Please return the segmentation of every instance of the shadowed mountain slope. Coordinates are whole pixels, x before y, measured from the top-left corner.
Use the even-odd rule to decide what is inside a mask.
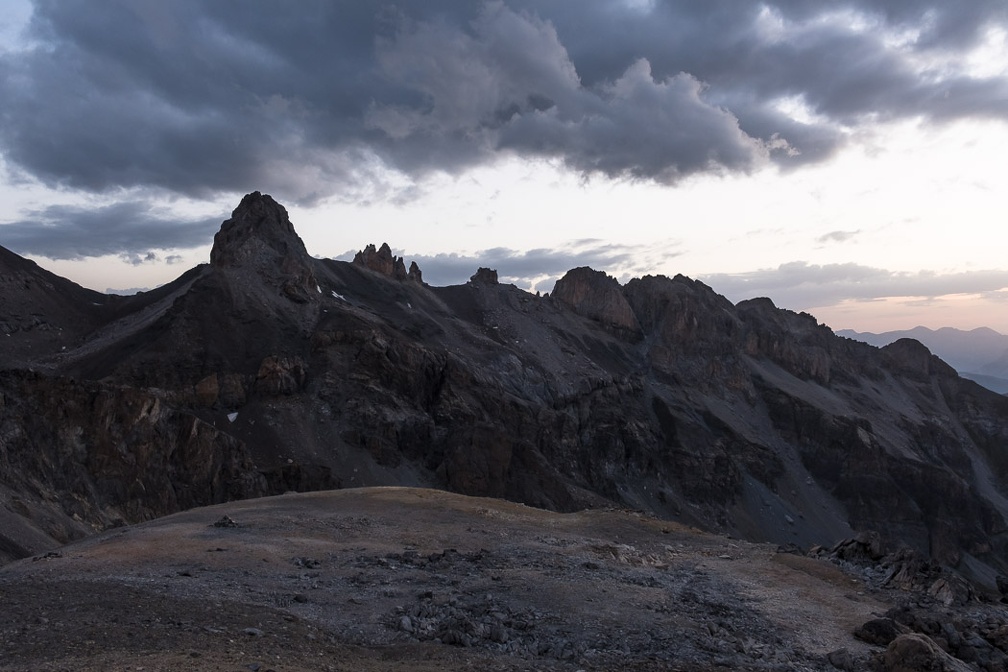
[[[778,309],[767,298],[733,304],[702,283],[680,276],[639,278],[622,286],[601,272],[577,268],[559,281],[552,295],[538,297],[497,281],[496,272],[481,268],[464,286],[430,287],[387,248],[366,247],[353,263],[311,258],[283,210],[269,195],[246,196],[217,234],[210,261],[171,284],[80,323],[72,343],[41,339],[0,361],[0,472],[6,515],[21,521],[7,546],[27,552],[107,525],[159,516],[181,508],[259,494],[363,485],[421,485],[517,501],[561,511],[619,504],[713,530],[781,543],[830,544],[859,530],[877,530],[889,545],[910,545],[990,586],[1008,567],[1008,501],[1003,494],[1008,474],[1008,400],[966,380],[916,341],[902,340],[880,349],[835,335],[811,316]],[[75,315],[55,300],[40,318],[54,325]],[[2,309],[19,298],[5,290]]]
[[[902,338],[918,340],[956,369],[962,376],[976,381],[992,390],[1003,394],[1008,392],[1008,336],[987,328],[979,328],[967,331],[947,327],[936,330],[920,327],[908,330],[886,332],[878,334],[868,332],[862,333],[850,330],[837,331],[838,335],[849,337],[877,346],[882,347]]]

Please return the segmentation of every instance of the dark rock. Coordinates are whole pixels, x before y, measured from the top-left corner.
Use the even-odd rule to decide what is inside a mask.
[[[473,284],[492,285],[499,285],[497,270],[480,267],[474,275],[470,278],[469,282]]]
[[[831,552],[838,558],[842,560],[873,563],[882,559],[885,554],[880,535],[876,532],[871,531],[860,534],[855,538],[842,540],[835,545]]]
[[[373,244],[369,244],[355,255],[353,263],[364,267],[390,278],[397,280],[404,280],[409,277],[403,259],[394,255],[387,243],[383,243],[377,250]],[[416,269],[417,273],[414,279],[420,280],[418,267],[413,263],[410,270]]]
[[[907,591],[914,590],[925,593],[941,604],[947,606],[955,604],[962,605],[975,598],[975,593],[971,583],[930,558],[912,549],[903,548],[892,554],[887,555],[879,561],[879,567],[885,570],[886,574],[882,582],[883,586]]]
[[[585,267],[570,270],[557,282],[551,295],[556,300],[572,309],[578,314],[593,320],[630,338],[637,339],[642,336],[641,328],[631,306],[627,301],[618,282],[613,278],[602,272]]]
[[[915,633],[898,635],[889,645],[884,655],[884,671],[889,672],[967,672],[972,668],[941,650],[928,636]]]
[[[238,523],[236,522],[228,516],[223,516],[214,523],[213,522],[213,527],[222,528],[235,528],[239,527]]]
[[[854,636],[870,644],[882,646],[886,646],[900,635],[909,632],[907,628],[889,618],[872,619],[853,631]]]
[[[289,395],[301,390],[305,383],[307,372],[305,364],[299,357],[281,356],[269,356],[263,360],[256,375],[255,390],[260,394],[273,396],[280,395]]]
[[[1008,654],[1008,623],[994,624],[987,631],[984,636],[991,644],[1003,653]]]
[[[835,669],[842,670],[846,672],[856,672],[859,668],[849,650],[845,648],[832,651],[827,654],[827,660]]]
[[[248,268],[266,278],[271,278],[278,282],[287,297],[300,302],[306,301],[316,290],[317,285],[312,268],[312,261],[289,219],[286,209],[269,196],[254,192],[245,196],[230,218],[224,222],[215,237],[210,256],[211,265],[220,268]]]
[[[245,196],[232,213],[231,218],[225,221],[215,236],[210,258],[211,264],[224,266],[244,263],[268,249],[273,254],[282,258],[288,254],[309,256],[296,233],[285,208],[268,195],[254,192]]]

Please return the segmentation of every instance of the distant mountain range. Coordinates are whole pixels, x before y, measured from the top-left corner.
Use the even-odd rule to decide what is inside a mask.
[[[909,338],[917,340],[958,371],[961,376],[971,379],[990,389],[1003,394],[1008,393],[1008,336],[985,327],[967,331],[947,327],[935,330],[919,326],[913,329],[880,333],[860,332],[849,330],[837,330],[835,334],[882,347],[903,338]]]

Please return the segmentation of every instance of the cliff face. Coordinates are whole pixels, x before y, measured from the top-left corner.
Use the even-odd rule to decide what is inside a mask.
[[[0,371],[0,494],[9,511],[20,514],[21,520],[6,520],[0,552],[9,558],[30,553],[50,543],[62,543],[106,527],[158,517],[188,508],[266,494],[266,481],[240,441],[170,403],[156,391],[42,375],[24,371]]]
[[[707,286],[687,278],[645,277],[623,285],[592,269],[574,269],[544,298],[498,283],[494,271],[482,268],[465,286],[429,287],[385,246],[365,248],[353,263],[309,258],[281,206],[265,195],[249,194],[217,236],[209,267],[200,267],[135,310],[123,309],[66,351],[43,353],[32,362],[47,375],[14,373],[4,408],[5,486],[19,497],[55,495],[67,517],[100,526],[225,498],[288,490],[379,484],[427,485],[565,510],[617,503],[715,530],[780,542],[829,544],[858,530],[876,529],[889,544],[907,544],[989,582],[1008,569],[1008,503],[1001,494],[1008,474],[1008,400],[964,380],[914,341],[879,349],[836,336],[810,316],[778,309],[766,298],[733,305]],[[89,399],[64,418],[43,390]],[[58,475],[87,472],[92,482]]]

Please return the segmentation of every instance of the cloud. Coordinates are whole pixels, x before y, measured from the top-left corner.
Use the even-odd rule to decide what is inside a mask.
[[[154,251],[149,251],[144,254],[123,254],[119,256],[124,262],[134,266],[139,266],[145,264],[156,263],[160,260],[158,256]]]
[[[733,301],[759,297],[771,297],[778,305],[797,310],[833,305],[846,301],[873,301],[891,298],[911,298],[919,301],[960,294],[967,295],[985,295],[989,298],[1003,297],[1008,291],[1008,270],[987,270],[946,273],[923,271],[911,273],[898,272],[851,263],[818,265],[799,261],[781,265],[776,268],[731,274],[714,274],[701,277],[704,282]]]
[[[1008,119],[1008,78],[977,72],[969,60],[993,30],[1008,27],[1008,11],[1001,0],[845,1],[582,3],[541,0],[469,2],[381,3],[315,0],[292,7],[264,0],[231,4],[179,0],[169,3],[102,3],[38,0],[27,39],[0,53],[0,151],[8,163],[51,186],[101,193],[150,187],[198,198],[262,189],[289,203],[308,204],[327,198],[408,198],[415,182],[434,172],[456,173],[512,155],[552,159],[578,172],[671,183],[696,174],[752,171],[769,162],[793,169],[823,160],[881,120],[915,119],[936,123],[965,118]]]
[[[831,243],[841,243],[846,242],[852,239],[860,233],[860,230],[852,231],[838,231],[840,230],[830,232],[819,237],[817,241],[824,244]]]
[[[158,255],[151,250],[192,248],[210,243],[220,224],[220,219],[179,219],[142,201],[124,201],[97,208],[80,206],[54,205],[29,212],[20,220],[0,225],[0,244],[20,254],[32,254],[54,259],[77,259],[115,254],[134,266],[158,261]],[[177,255],[167,257],[168,264],[181,259]]]
[[[500,3],[489,3],[473,23],[473,35],[438,22],[411,24],[392,40],[380,41],[378,55],[384,77],[397,86],[417,93],[426,103],[423,107],[394,105],[371,107],[368,123],[393,140],[408,142],[416,138],[440,138],[448,148],[460,139],[476,154],[506,149],[524,155],[559,159],[581,173],[646,178],[668,183],[695,172],[750,169],[770,147],[742,132],[734,115],[704,100],[704,84],[686,72],[656,80],[646,59],[633,60],[616,79],[589,90],[582,86],[575,67],[552,25],[531,14],[514,12]]]

